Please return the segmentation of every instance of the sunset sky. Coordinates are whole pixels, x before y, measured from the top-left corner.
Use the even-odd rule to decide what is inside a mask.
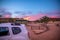
[[[59,14],[57,14],[58,9],[59,10],[59,3],[60,1],[59,0],[0,0],[0,8],[5,8],[8,11],[12,13],[12,17],[15,17],[16,15],[23,16],[23,15],[27,15],[30,16],[30,15],[36,15],[37,14],[38,15],[38,14],[42,14],[42,15],[48,15],[48,16],[58,16]],[[24,12],[25,14],[23,14]],[[23,15],[22,15],[23,14]]]

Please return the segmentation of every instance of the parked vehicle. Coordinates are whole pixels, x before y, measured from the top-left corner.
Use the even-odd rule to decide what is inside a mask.
[[[12,23],[1,23],[0,26],[0,40],[29,40],[28,36],[28,32],[24,24],[20,24]]]

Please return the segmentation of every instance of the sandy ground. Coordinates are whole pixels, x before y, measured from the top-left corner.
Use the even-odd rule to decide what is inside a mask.
[[[60,24],[59,23],[60,23],[60,22],[59,23],[49,23],[47,24],[47,28],[45,27],[46,25],[44,25],[40,23],[36,23],[34,24],[34,23],[30,23],[30,24],[26,25],[27,30],[29,31],[29,38],[30,38],[30,40],[60,40]],[[36,30],[39,30],[39,25],[41,29],[40,31],[36,31]],[[59,26],[56,26],[56,24],[59,24]],[[33,31],[32,29],[33,28],[36,32]],[[36,25],[37,27],[35,27]],[[43,26],[40,25],[43,25]],[[40,32],[40,35],[39,32]],[[43,26],[44,26],[44,27]],[[42,30],[42,31],[41,31]],[[46,30],[46,31],[45,30]],[[37,32],[37,33],[36,33]],[[41,33],[42,32],[42,33]]]

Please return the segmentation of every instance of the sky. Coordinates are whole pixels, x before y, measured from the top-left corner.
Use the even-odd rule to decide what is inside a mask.
[[[59,15],[57,14],[52,13],[54,14],[50,13],[52,14],[49,13],[51,12],[55,12],[59,10],[59,4],[60,0],[0,0],[0,8],[4,8],[8,11],[12,13],[13,16],[18,15],[22,16],[21,15],[23,16],[24,15],[34,15],[40,13],[41,14],[53,15]],[[22,15],[22,13],[26,13],[24,14]],[[19,14],[16,14],[17,13]]]

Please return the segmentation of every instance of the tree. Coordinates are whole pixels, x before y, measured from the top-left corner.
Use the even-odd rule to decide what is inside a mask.
[[[48,23],[47,22],[49,21],[49,17],[45,16],[41,18],[40,22]]]
[[[0,19],[2,16],[3,15],[0,15]]]

